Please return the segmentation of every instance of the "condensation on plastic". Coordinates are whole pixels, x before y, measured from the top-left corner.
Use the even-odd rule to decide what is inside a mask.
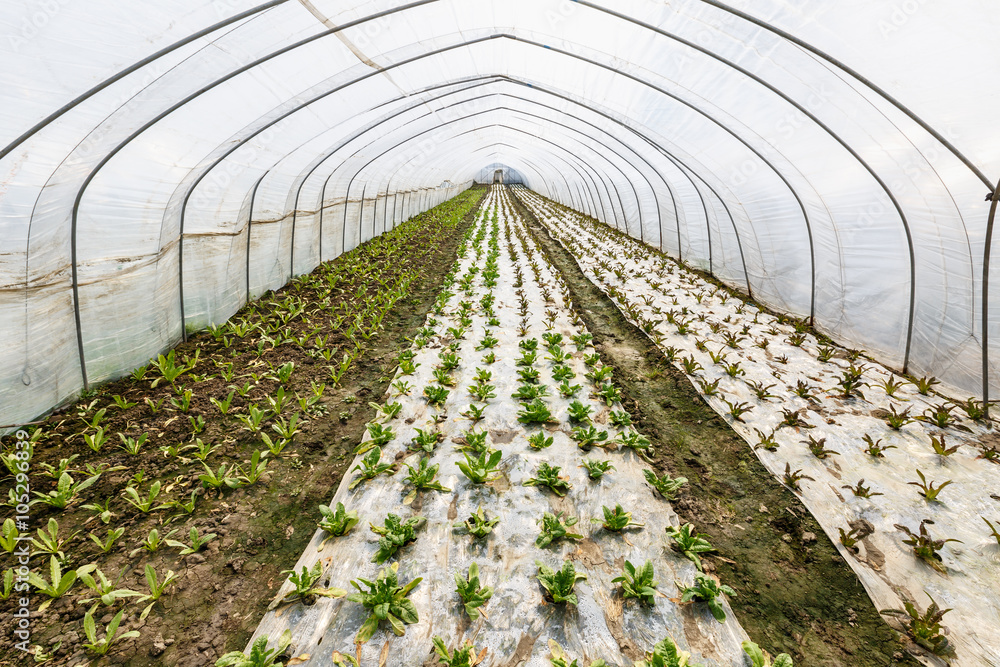
[[[403,6],[398,0],[283,2],[211,30],[214,24],[254,8],[249,3],[196,0],[133,4],[0,1],[0,145],[5,145],[76,97],[164,48],[164,53],[74,106],[0,159],[0,399],[4,423],[26,420],[79,391],[81,384],[72,282],[77,272],[81,334],[88,377],[94,382],[120,374],[177,341],[184,330],[225,321],[242,303],[455,193],[495,163],[514,169],[532,189],[606,222],[751,292],[765,304],[798,315],[814,312],[819,329],[898,368],[904,362],[911,287],[915,305],[909,370],[940,377],[967,394],[980,394],[982,265],[987,207],[983,182],[932,135],[864,83],[789,40],[706,1],[585,3],[556,0],[431,1]],[[1000,18],[988,0],[960,3],[852,3],[732,0],[731,6],[821,49],[891,93],[987,173],[1000,153],[1000,91],[982,83],[983,72],[1000,59]],[[1000,339],[1000,289],[990,298],[990,331]],[[1000,390],[1000,368],[991,354],[990,385]],[[205,29],[208,33],[171,51],[169,45]],[[907,222],[903,221],[873,172],[893,195]]]
[[[403,482],[407,465],[417,466],[420,456],[405,449],[418,428],[433,430],[433,410],[421,396],[421,388],[434,382],[432,371],[447,340],[446,327],[457,326],[458,301],[477,302],[486,291],[477,277],[477,294],[457,293],[450,298],[429,346],[414,350],[417,369],[412,376],[396,377],[413,385],[413,394],[390,398],[403,404],[399,417],[387,422],[396,437],[382,449],[382,461],[402,461],[401,471],[347,488],[356,476],[347,473],[332,500],[360,513],[361,522],[349,535],[328,541],[322,550],[316,550],[327,535],[318,530],[294,569],[323,563],[322,585],[353,590],[347,583],[358,576],[373,580],[381,567],[370,562],[377,548],[377,536],[369,532],[367,521],[380,526],[387,512],[428,519],[414,543],[398,551],[400,583],[423,577],[411,595],[421,619],[401,637],[393,637],[386,623],[361,650],[362,664],[375,664],[388,639],[388,664],[419,665],[428,657],[436,634],[452,649],[471,637],[478,650],[489,648],[487,664],[506,664],[516,653],[524,666],[547,667],[548,640],[554,639],[584,666],[601,657],[614,666],[629,665],[667,635],[702,663],[713,666],[744,667],[745,661],[740,644],[747,637],[730,610],[724,623],[718,623],[702,605],[677,606],[675,581],[693,583],[695,566],[666,547],[665,527],[679,523],[669,503],[655,498],[643,478],[644,463],[634,452],[591,450],[589,458],[611,459],[616,469],[597,483],[579,466],[582,453],[570,437],[567,410],[570,400],[551,392],[544,400],[561,424],[543,430],[555,443],[539,452],[528,448],[527,436],[542,429],[518,423],[519,402],[509,397],[519,386],[517,370],[519,317],[513,265],[508,258],[503,229],[506,220],[521,228],[502,189],[494,189],[486,206],[500,205],[500,256],[494,308],[501,325],[490,329],[499,342],[495,349],[475,351],[487,321],[480,311],[472,315],[473,323],[458,353],[461,363],[444,410],[448,418],[438,426],[444,438],[430,456],[431,465],[440,465],[438,479],[450,492],[425,491],[410,509],[401,503],[409,489]],[[344,599],[320,599],[311,607],[289,602],[266,614],[251,640],[265,635],[273,640],[287,628],[293,631],[292,655],[311,654],[305,665],[331,665],[331,651],[354,654],[353,640],[366,615],[361,605]],[[575,353],[568,364],[578,375],[572,382],[584,386],[577,399],[592,407],[595,423],[613,437],[617,429],[607,424],[608,407],[587,395],[594,385],[583,376],[587,369],[569,337],[585,330],[571,323],[571,311],[546,302],[515,239],[529,307],[529,338],[546,332],[545,310],[558,311],[553,330],[565,334],[564,349]],[[467,429],[489,432],[489,446],[503,451],[502,478],[488,487],[472,485],[454,464],[465,459],[455,448]],[[580,603],[574,608],[544,602],[535,577],[537,560],[558,568],[566,557],[573,560],[577,571],[588,577],[575,586]],[[637,565],[652,560],[660,593],[653,608],[622,602],[611,579],[619,575],[626,559]],[[455,591],[454,574],[466,574],[471,563],[478,563],[482,585],[495,589],[483,619],[471,624]],[[572,530],[586,536],[580,543],[561,543],[543,550],[534,545],[542,512],[563,512],[580,520]],[[497,397],[486,402],[484,420],[474,426],[459,414],[473,400],[466,394],[479,367],[491,371]],[[563,499],[539,488],[522,486],[542,461],[559,466],[574,486]],[[601,506],[619,503],[633,514],[645,527],[611,534],[589,520],[603,517]],[[478,541],[457,528],[479,507],[499,522],[488,537]],[[543,262],[540,275],[558,304],[563,288]],[[535,367],[542,371],[542,382],[554,387],[542,342]],[[472,250],[458,263],[460,276],[477,260]],[[479,361],[492,350],[498,358],[491,366]],[[291,588],[287,581],[274,598],[279,601]]]
[[[754,448],[763,465],[780,480],[787,464],[812,479],[801,483],[800,497],[859,577],[878,609],[902,609],[906,599],[923,609],[929,604],[926,591],[944,608],[952,608],[943,621],[959,658],[952,664],[1000,666],[1000,575],[1000,549],[981,517],[1000,522],[1000,466],[977,456],[981,448],[998,441],[995,434],[978,422],[957,418],[958,428],[942,429],[916,422],[894,432],[883,419],[890,408],[920,416],[943,402],[939,396],[924,396],[908,383],[891,399],[878,384],[894,377],[890,370],[864,359],[865,400],[837,398],[831,390],[849,363],[841,352],[825,364],[817,359],[820,344],[810,333],[800,347],[785,342],[793,329],[759,310],[733,298],[723,304],[713,285],[691,275],[692,283],[681,283],[677,271],[658,278],[669,296],[648,284],[661,262],[651,259],[633,260],[633,274],[623,282],[607,272],[604,277],[644,319],[661,319],[654,310],[686,309],[722,326],[719,334],[710,333],[706,324],[692,321],[692,334],[680,337],[666,321],[657,326],[661,347],[674,346],[680,356],[693,356],[704,368],[697,377],[718,382],[719,395],[703,397],[752,447],[759,443],[761,434],[773,434],[779,449]],[[584,243],[588,254],[573,253],[588,278],[601,285],[593,270],[599,261],[619,262],[627,246],[593,236],[572,212],[552,212],[529,192],[521,196],[556,236]],[[941,553],[947,576],[915,558],[897,524],[916,531],[924,518],[935,522],[927,529],[936,539],[953,538],[962,542],[946,544]],[[731,362],[740,362],[744,377],[733,379],[693,344],[702,338],[714,354],[720,348]],[[952,480],[936,502],[926,502],[909,483],[917,481],[918,468],[936,485]],[[858,556],[839,543],[839,531],[861,526],[866,521],[874,531],[859,542]],[[781,428],[783,409],[798,409],[811,429]],[[865,452],[864,435],[893,448],[878,460]],[[825,441],[825,447],[837,453],[820,460],[807,448],[807,437]],[[943,438],[946,446],[961,446],[947,458],[933,453],[930,436]],[[739,335],[744,325],[750,328],[739,350],[728,347],[722,336],[727,332]],[[736,422],[730,415],[726,400],[753,407]],[[862,498],[847,490],[860,480],[880,497]],[[774,400],[760,401],[747,383],[769,386]],[[811,401],[792,392],[797,380],[813,388]],[[752,344],[762,337],[770,340],[765,351]],[[781,330],[779,337],[767,334],[772,327]]]

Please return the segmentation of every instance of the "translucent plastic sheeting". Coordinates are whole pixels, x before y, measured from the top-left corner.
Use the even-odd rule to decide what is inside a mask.
[[[886,423],[891,411],[926,419],[949,405],[940,394],[921,395],[913,384],[902,383],[888,370],[865,359],[857,362],[864,370],[860,396],[843,398],[837,388],[843,373],[853,365],[842,350],[826,348],[832,357],[821,362],[824,347],[811,335],[803,335],[801,345],[791,343],[795,329],[723,293],[715,294],[716,287],[675,267],[666,274],[662,261],[650,256],[635,261],[624,280],[600,268],[600,262],[618,263],[626,252],[645,250],[596,234],[573,212],[555,212],[529,192],[520,194],[549,229],[573,252],[587,276],[608,291],[613,286],[622,313],[638,324],[633,311],[645,320],[661,320],[651,335],[662,349],[675,348],[678,358],[693,357],[703,368],[688,376],[699,391],[714,382],[716,394],[703,397],[755,450],[764,466],[781,480],[789,470],[805,475],[796,491],[858,575],[878,609],[902,609],[906,600],[925,610],[931,597],[950,611],[942,622],[957,653],[956,665],[1000,665],[1000,574],[1000,547],[984,520],[1000,521],[1000,466],[983,458],[986,447],[996,448],[996,438],[987,425],[967,418],[956,406],[963,400],[952,396],[946,427],[908,419],[896,430]],[[916,557],[899,525],[916,533],[925,518],[932,538],[960,540],[941,547],[939,570]],[[663,313],[688,308],[691,332],[681,336],[662,317]],[[937,500],[930,502],[917,492],[922,473],[933,488],[948,482]],[[800,412],[804,427],[785,426],[787,411]],[[856,552],[840,543],[840,530],[857,538]],[[865,438],[886,448],[880,457],[867,452]],[[712,355],[725,355],[725,363],[738,365],[732,377]],[[932,437],[953,452],[945,456],[934,452]],[[730,416],[733,404],[749,408],[738,420]],[[884,388],[889,380],[900,385],[890,397]],[[770,396],[761,400],[753,387],[763,388]],[[698,339],[706,343],[706,352],[696,348]],[[761,441],[766,435],[774,440],[769,446]],[[727,343],[735,335],[737,348]],[[767,340],[765,349],[754,343]]]
[[[982,394],[984,261],[987,202],[1000,145],[1000,93],[980,82],[984,65],[1000,61],[1000,19],[987,0],[946,7],[925,3],[852,3],[694,0],[599,3],[558,0],[307,2],[280,0],[258,5],[204,0],[134,4],[0,1],[0,336],[0,399],[6,423],[31,418],[92,382],[115,376],[177,341],[185,330],[226,319],[248,297],[275,286],[465,187],[492,163],[515,169],[527,185],[747,290],[771,307],[814,319],[819,329],[852,346],[865,348],[894,368],[938,376],[966,394]],[[987,302],[989,328],[1000,335],[996,289]],[[996,355],[988,355],[987,384],[1000,389]]]
[[[577,375],[570,381],[583,387],[575,399],[592,408],[595,427],[608,431],[611,440],[620,429],[608,423],[609,409],[624,409],[589,396],[597,387],[585,377],[584,354],[594,354],[592,345],[579,351],[570,337],[585,332],[559,298],[565,288],[530,239],[505,190],[493,189],[478,225],[485,232],[481,247],[486,255],[493,210],[497,210],[498,274],[496,287],[485,287],[483,272],[473,276],[469,292],[454,285],[441,315],[428,320],[435,332],[425,347],[413,347],[415,372],[395,379],[413,385],[411,394],[386,397],[403,405],[397,418],[384,422],[396,436],[382,448],[382,461],[401,461],[400,471],[351,486],[358,477],[346,474],[331,502],[358,512],[362,522],[346,536],[324,542],[329,535],[318,530],[294,569],[322,564],[321,585],[350,589],[348,579],[359,577],[373,580],[381,566],[371,563],[379,537],[368,531],[368,522],[380,526],[386,513],[427,518],[414,543],[397,551],[401,584],[419,576],[424,580],[410,593],[420,618],[401,638],[392,636],[387,622],[359,652],[362,664],[374,664],[387,643],[388,664],[419,665],[430,655],[432,636],[440,636],[450,649],[472,639],[477,650],[489,649],[484,665],[548,666],[549,640],[555,640],[584,666],[601,657],[615,667],[628,666],[668,635],[702,665],[740,667],[746,663],[740,644],[747,637],[730,611],[724,624],[716,621],[703,604],[678,606],[675,581],[691,584],[697,571],[691,562],[665,548],[665,527],[679,524],[675,512],[644,482],[642,459],[632,450],[582,452],[570,436],[572,425],[567,415],[572,398],[557,396],[542,334],[562,334],[567,364]],[[315,605],[286,602],[265,616],[253,637],[277,638],[286,628],[292,630],[292,655],[310,654],[304,665],[331,665],[330,652],[354,653],[354,637],[367,614],[359,604],[341,599],[318,599]],[[511,396],[519,387],[519,342],[535,338],[542,384],[552,387],[543,400],[553,412],[553,423],[544,426],[520,424],[517,412],[524,406]],[[487,434],[487,446],[503,453],[497,480],[488,485],[473,485],[455,466],[466,459],[456,448],[469,445],[466,432]],[[537,561],[559,568],[566,558],[587,578],[576,585],[578,606],[545,603],[536,578]],[[652,561],[660,591],[652,608],[622,599],[614,582],[626,559],[636,565]],[[471,622],[455,592],[454,575],[466,573],[477,562],[482,583],[495,589],[482,618]],[[434,370],[451,342],[459,342],[455,384],[443,406],[430,406],[421,389],[435,384]],[[583,536],[581,541],[561,540],[542,548],[535,545],[543,512],[561,512],[580,521],[570,530]],[[449,491],[424,491],[408,504],[407,466],[417,467],[422,455],[439,468],[438,479]],[[460,414],[474,400],[468,393],[478,373],[489,372],[497,396],[482,403],[484,418],[476,425]],[[454,341],[449,330],[460,327],[459,302],[477,303],[489,293],[495,297],[493,307],[500,326],[490,327],[484,310],[477,305],[464,339]],[[572,486],[562,498],[544,488],[525,485],[542,462],[558,467]],[[600,527],[603,505],[634,511],[634,521],[646,524],[616,534]],[[486,538],[474,539],[463,530],[464,520],[479,508],[500,521]],[[613,461],[615,469],[599,481],[591,480],[580,464],[583,457]],[[431,454],[406,448],[420,430],[442,436]],[[485,261],[472,248],[458,266],[458,279]],[[527,335],[520,337],[519,291],[528,302]],[[526,437],[539,433],[553,441],[548,447],[532,450]],[[494,348],[480,348],[486,329],[497,339]],[[280,601],[292,588],[286,581],[274,599]],[[517,289],[515,269],[523,275],[523,286]],[[533,260],[539,266],[538,281],[529,265]],[[507,226],[515,255],[508,255]],[[493,353],[494,364],[483,360]]]

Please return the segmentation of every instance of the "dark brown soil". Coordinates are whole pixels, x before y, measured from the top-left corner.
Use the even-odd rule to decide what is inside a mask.
[[[662,473],[689,478],[687,490],[673,505],[683,522],[692,522],[719,551],[705,559],[705,565],[739,593],[730,603],[749,636],[773,655],[788,652],[797,664],[811,667],[919,665],[913,658],[905,654],[897,634],[883,621],[856,577],[799,499],[772,477],[741,438],[706,404],[685,376],[665,361],[662,354],[642,332],[624,318],[610,299],[584,276],[570,253],[551,237],[526,207],[519,206],[541,247],[566,280],[573,302],[591,333],[603,361],[615,368],[615,379],[636,425],[651,441],[656,451],[654,466]]]
[[[176,348],[177,359],[201,353],[196,367],[172,385],[162,380],[152,389],[153,370],[142,380],[127,377],[102,387],[42,421],[43,440],[37,445],[31,464],[32,490],[48,493],[56,483],[44,474],[44,463],[55,467],[62,458],[78,455],[69,468],[76,483],[88,477],[84,466],[104,464],[111,467],[65,511],[38,504],[31,507],[31,534],[55,517],[62,537],[79,530],[64,546],[69,570],[93,562],[121,587],[147,593],[144,566],[151,563],[161,581],[169,569],[179,577],[143,622],[137,618],[144,605],[129,601],[95,611],[99,637],[117,609],[127,609],[120,631],[139,629],[141,637],[124,641],[94,664],[211,666],[224,652],[243,649],[270,601],[316,529],[318,505],[329,502],[374,412],[367,402],[382,400],[395,366],[399,343],[422,327],[485,189],[477,189],[399,226],[399,232],[370,242],[314,271],[313,277],[341,276],[335,285],[303,278],[243,309],[229,321],[261,322],[265,328],[225,338],[202,332]],[[223,417],[210,399],[225,400],[231,385],[256,384],[246,399],[234,396],[232,413],[246,414],[250,403],[263,404],[283,383],[260,376],[292,360],[295,372],[284,385],[291,398],[282,416],[302,411],[295,398],[312,396],[312,384],[328,383],[321,399],[304,413],[299,431],[280,458],[269,463],[270,474],[254,485],[220,491],[203,489],[197,477],[205,468],[196,460],[163,454],[160,445],[185,446],[197,438],[220,447],[207,458],[207,465],[246,465],[252,451],[263,449],[260,437],[252,437],[233,416]],[[55,653],[52,665],[85,665],[83,617],[90,605],[78,602],[91,592],[80,583],[32,618],[32,643]],[[156,553],[131,555],[153,528],[187,544],[190,529],[219,535],[201,551],[181,558],[178,548],[163,546]],[[123,489],[131,483],[144,495],[156,479],[164,486],[158,503],[198,496],[193,514],[167,508],[142,513],[124,502]],[[14,647],[12,614],[18,592],[0,603],[0,665],[22,665],[32,661]],[[317,327],[337,353],[329,361],[319,356],[316,344],[266,343],[265,330],[301,338]],[[102,408],[108,409],[101,423],[112,437],[98,453],[83,444],[81,412],[91,418]],[[378,327],[365,305],[392,286],[403,290]],[[335,387],[328,371],[358,341],[362,351]],[[125,534],[106,555],[86,536],[90,531],[103,538],[109,528],[125,528]],[[135,436],[150,434],[143,452],[134,456],[119,449],[118,433]],[[106,526],[80,505],[107,499],[114,516]],[[281,324],[282,303],[293,295],[307,304],[302,313]],[[171,406],[184,384],[194,392],[187,413]],[[346,331],[356,312],[363,315],[368,338]],[[48,579],[48,555],[34,555],[31,568]],[[234,380],[223,380],[215,363],[233,363]],[[351,315],[339,326],[332,320],[330,304]],[[35,611],[47,597],[33,590],[30,607]],[[136,405],[120,410],[112,400],[116,394]],[[205,419],[204,429],[196,434],[188,417]],[[0,495],[6,498],[13,479],[0,480]],[[144,401],[164,401],[156,414]],[[276,438],[267,419],[261,432]],[[130,482],[139,470],[145,474],[140,483]]]

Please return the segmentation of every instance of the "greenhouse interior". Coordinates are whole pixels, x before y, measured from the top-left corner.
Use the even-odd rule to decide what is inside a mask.
[[[1000,191],[1000,14],[991,0],[615,0],[267,0],[166,0],[151,2],[0,0],[0,498],[0,665],[471,667],[1000,667],[1000,409],[1000,266],[992,248]]]

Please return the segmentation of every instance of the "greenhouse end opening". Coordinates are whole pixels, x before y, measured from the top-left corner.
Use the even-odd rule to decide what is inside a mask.
[[[711,0],[539,1],[212,2],[35,4],[2,0],[0,122],[0,490],[0,664],[169,666],[746,667],[825,665],[1000,667],[1000,444],[992,404],[1000,388],[1000,307],[992,245],[1000,193],[1000,93],[982,81],[983,63],[1000,62],[1000,18],[986,0],[932,3]]]

